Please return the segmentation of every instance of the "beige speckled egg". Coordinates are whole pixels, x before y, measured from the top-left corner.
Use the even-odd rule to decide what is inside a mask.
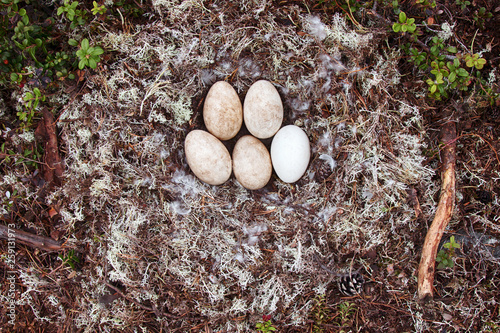
[[[245,135],[238,140],[233,150],[233,171],[238,182],[244,187],[251,190],[259,189],[265,186],[268,182],[272,173],[272,165],[270,155],[267,149],[260,140],[250,135]]]
[[[186,136],[185,143],[185,151],[187,162],[193,173],[201,180],[211,185],[221,185],[229,179],[232,169],[231,157],[228,151],[221,141],[211,134],[201,130],[193,130]]]
[[[280,96],[278,92],[271,82],[264,80],[258,80],[249,89],[245,97],[243,108],[243,115],[245,124],[250,133],[256,137],[261,139],[270,138],[280,129],[283,119],[283,106]]]
[[[203,116],[205,125],[208,131],[221,140],[227,140],[232,138],[237,134],[241,127],[243,120],[243,113],[240,99],[233,87],[228,83],[224,81],[219,81],[211,86],[204,103]]]

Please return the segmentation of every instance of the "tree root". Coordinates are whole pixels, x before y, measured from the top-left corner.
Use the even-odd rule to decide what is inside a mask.
[[[455,203],[455,167],[456,157],[455,153],[456,147],[456,124],[451,120],[444,124],[441,130],[441,140],[445,145],[441,152],[442,161],[441,174],[441,178],[442,182],[440,198],[436,213],[425,239],[418,271],[418,297],[420,301],[426,301],[433,298],[433,286],[436,258],[438,247],[444,231],[451,218]]]

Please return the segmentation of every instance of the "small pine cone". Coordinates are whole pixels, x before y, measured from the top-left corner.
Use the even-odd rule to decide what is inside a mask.
[[[313,168],[314,166],[316,172],[315,175],[315,179],[318,183],[322,183],[323,182],[332,174],[332,170],[330,165],[322,160],[317,159],[313,165]]]
[[[362,288],[364,283],[364,279],[362,275],[358,273],[354,273],[351,275],[344,275],[340,277],[338,284],[340,291],[344,294],[348,296],[353,296],[353,295],[361,293]]]

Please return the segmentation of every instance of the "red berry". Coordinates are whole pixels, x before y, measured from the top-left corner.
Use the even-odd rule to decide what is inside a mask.
[[[6,58],[3,62],[6,66],[9,62]]]

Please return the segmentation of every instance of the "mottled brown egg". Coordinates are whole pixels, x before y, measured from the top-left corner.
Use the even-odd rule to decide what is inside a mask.
[[[231,157],[228,151],[222,142],[210,133],[200,130],[193,130],[186,136],[185,143],[185,153],[188,164],[194,174],[201,180],[211,185],[221,185],[229,179],[232,169]]]
[[[221,140],[228,140],[234,137],[238,132],[242,126],[243,118],[242,104],[234,88],[228,83],[224,81],[219,81],[211,86],[204,103],[203,114],[204,122],[209,132]]]
[[[246,188],[252,190],[260,189],[266,185],[271,177],[272,171],[271,157],[267,149],[260,140],[250,135],[247,135],[240,138],[237,142],[233,150],[233,171],[236,178],[241,185]]]
[[[258,80],[249,89],[245,97],[243,108],[243,116],[246,127],[252,135],[258,138],[263,139],[272,137],[280,128],[283,120],[283,106],[280,96],[278,92],[271,82],[264,80]]]

